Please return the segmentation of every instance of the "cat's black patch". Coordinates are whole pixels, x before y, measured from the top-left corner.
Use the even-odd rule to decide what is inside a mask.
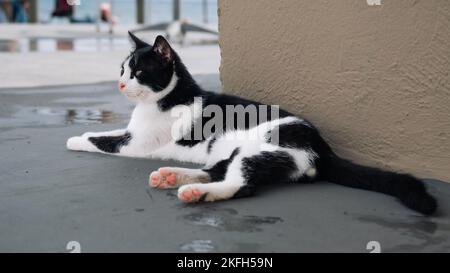
[[[259,154],[250,157],[242,158],[242,171],[245,181],[248,186],[254,186],[258,184],[265,184],[282,182],[286,182],[290,180],[290,176],[298,170],[293,157],[289,153],[281,151],[271,152],[264,151]]]
[[[267,133],[265,137],[268,143],[272,143],[281,147],[307,150],[315,153],[316,157],[314,160],[314,164],[318,172],[318,175],[315,180],[321,179],[321,173],[328,168],[326,162],[328,157],[334,153],[331,148],[324,140],[317,129],[307,121],[297,121],[290,123],[280,125]],[[308,178],[306,182],[312,182]],[[299,182],[303,182],[300,178]]]
[[[188,105],[193,103],[195,97],[201,97],[204,91],[199,87],[186,68],[177,54],[173,50],[173,69],[170,75],[171,78],[174,70],[178,79],[177,83],[174,89],[168,94],[157,102],[159,109],[164,112],[170,110],[174,107],[178,105]]]
[[[204,169],[202,170],[206,172],[209,174],[211,181],[215,182],[222,181],[223,181],[229,165],[240,151],[240,148],[235,148],[232,153],[228,159],[222,160],[216,163],[215,165],[208,169]]]
[[[317,130],[308,124],[301,121],[296,121],[294,122],[280,125],[276,127],[272,130],[267,133],[265,137],[268,143],[278,144],[279,146],[289,148],[306,149],[310,149],[314,146],[314,142],[317,140],[318,136]]]
[[[233,198],[241,198],[250,196],[254,194],[256,190],[256,186],[254,185],[243,185],[233,196]]]
[[[90,137],[88,140],[93,143],[96,147],[102,151],[109,153],[119,153],[121,147],[127,145],[131,139],[132,138],[131,133],[127,132],[123,135],[119,136],[110,136]]]
[[[132,53],[130,57],[129,66],[131,70],[130,78],[136,77],[137,81],[141,84],[149,87],[155,92],[159,92],[165,89],[169,84],[171,80],[173,73],[173,65],[161,63],[158,56],[152,49],[151,47],[139,49]],[[141,74],[138,76],[136,71],[141,71]]]
[[[185,139],[181,139],[177,141],[176,140],[176,144],[180,145],[181,146],[185,146],[192,147],[203,141],[204,140],[195,140]]]

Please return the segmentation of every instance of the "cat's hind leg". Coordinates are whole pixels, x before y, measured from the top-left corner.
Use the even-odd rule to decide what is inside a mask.
[[[242,158],[237,156],[240,149],[236,149],[229,159],[220,161],[210,168],[203,170],[210,175],[211,179],[217,182],[208,183],[204,184],[198,183],[181,186],[178,191],[178,196],[181,201],[191,203],[191,202],[206,201],[214,201],[223,200],[235,197],[241,197],[253,194],[254,187],[246,184],[246,180],[242,171]]]
[[[302,163],[296,156],[296,153],[291,154],[285,151],[264,151],[259,153],[250,155],[238,155],[228,164],[224,164],[219,169],[225,170],[225,174],[222,176],[215,174],[210,176],[220,178],[216,182],[204,184],[192,184],[181,186],[178,191],[178,196],[181,201],[186,202],[211,201],[215,201],[249,196],[254,194],[257,185],[262,184],[289,182],[297,181],[300,176],[304,173]],[[223,163],[219,161],[216,166]]]
[[[235,149],[229,158],[220,161],[216,163],[211,167],[202,169],[193,169],[170,167],[165,167],[161,168],[156,171],[151,173],[149,179],[149,184],[150,186],[162,189],[171,188],[176,188],[184,185],[196,183],[205,183],[213,181],[220,181],[224,180],[229,164],[233,161],[234,157],[239,153],[239,149]]]
[[[178,198],[182,201],[188,203],[203,201],[209,201],[209,202],[229,199],[232,198],[243,197],[251,195],[254,193],[254,187],[250,186],[244,184],[239,181],[220,181],[222,182],[217,182],[202,184],[198,183],[185,185],[181,186],[178,190]]]
[[[195,169],[172,167],[163,167],[151,173],[149,179],[149,186],[161,189],[175,188],[179,187],[183,185],[194,183],[206,183],[211,181],[208,173],[201,169]]]

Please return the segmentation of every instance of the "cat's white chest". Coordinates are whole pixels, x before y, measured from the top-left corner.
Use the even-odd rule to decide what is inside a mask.
[[[132,135],[132,141],[144,150],[148,154],[170,143],[173,143],[177,140],[182,138],[184,134],[188,133],[192,126],[193,120],[199,115],[201,115],[201,105],[195,105],[196,103],[189,105],[181,105],[174,107],[169,111],[161,111],[156,104],[138,104],[133,112],[129,123],[127,129]]]
[[[170,116],[170,113],[163,113],[158,109],[157,105],[143,104],[138,104],[133,111],[130,121],[127,127],[127,131],[131,133],[132,137],[131,142],[136,145],[130,145],[130,147],[140,147],[141,151],[139,152],[149,155],[154,150],[166,144],[171,141],[171,126],[173,122]],[[128,148],[124,147],[122,148],[126,149]]]
[[[133,112],[129,123],[127,128],[135,137],[139,137],[148,134],[154,134],[153,130],[161,131],[159,130],[170,130],[171,123],[171,119],[169,114],[160,111],[156,105],[144,104],[140,104],[135,107]]]

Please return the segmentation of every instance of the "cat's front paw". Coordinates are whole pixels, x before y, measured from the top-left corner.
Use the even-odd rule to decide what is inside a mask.
[[[84,137],[76,136],[68,139],[66,143],[66,146],[68,150],[79,151],[91,151],[93,146],[91,142],[86,138]]]

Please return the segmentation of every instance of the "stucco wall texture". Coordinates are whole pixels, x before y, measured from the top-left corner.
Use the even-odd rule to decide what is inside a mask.
[[[222,56],[221,77],[224,91],[271,104],[276,104],[313,122],[337,153],[358,163],[412,173],[420,177],[450,181],[450,16],[450,0],[383,0],[381,6],[369,6],[366,0],[285,0],[281,1],[265,0],[220,0],[218,8],[221,52]]]

